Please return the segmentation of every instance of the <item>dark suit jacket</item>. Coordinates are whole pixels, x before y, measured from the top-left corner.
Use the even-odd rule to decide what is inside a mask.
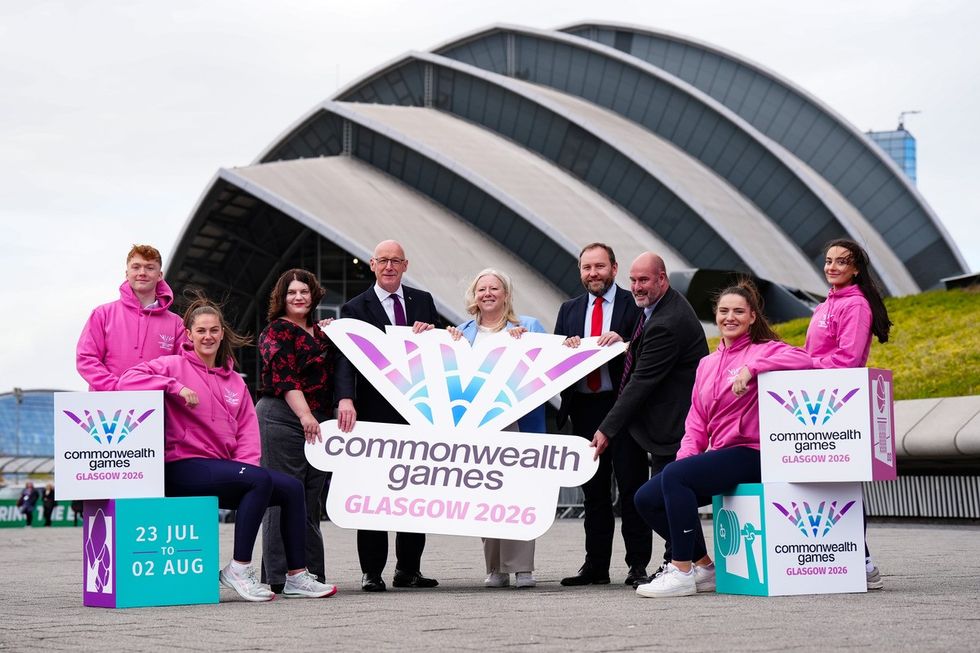
[[[358,420],[389,423],[404,423],[406,422],[384,397],[368,382],[356,370],[345,357],[339,354],[336,367],[335,401],[346,398],[353,398]],[[342,305],[340,317],[358,319],[369,323],[383,330],[386,325],[391,324],[373,286]],[[403,285],[406,319],[408,326],[417,321],[432,323],[438,322],[438,315],[431,295],[427,292]]]
[[[648,452],[660,455],[675,454],[684,433],[684,425],[691,403],[691,396],[698,363],[708,352],[704,331],[693,309],[684,297],[673,289],[669,288],[645,324],[640,337],[629,345],[634,352],[634,360],[628,381],[623,391],[599,428],[607,437],[615,437],[625,430]]]
[[[585,337],[584,328],[585,317],[588,306],[593,300],[589,292],[564,302],[561,306],[556,320],[555,333],[567,337],[574,336]],[[609,329],[616,332],[625,340],[629,340],[642,309],[637,307],[631,293],[617,286]],[[559,428],[563,427],[567,419],[571,402],[574,400],[574,384],[561,393],[562,402],[557,418],[557,424]],[[618,356],[607,364],[614,393],[618,388],[622,377],[624,356]]]

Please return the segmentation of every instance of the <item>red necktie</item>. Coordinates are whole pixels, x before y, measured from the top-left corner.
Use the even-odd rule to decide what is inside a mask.
[[[603,324],[603,297],[596,297],[594,303],[594,308],[592,314],[591,327],[591,331],[590,335],[594,337],[601,335]],[[601,373],[599,368],[587,374],[586,382],[589,389],[593,392],[598,392],[601,386]]]

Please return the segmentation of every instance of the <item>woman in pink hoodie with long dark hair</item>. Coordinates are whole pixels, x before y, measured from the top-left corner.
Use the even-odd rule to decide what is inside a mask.
[[[708,556],[697,508],[710,502],[712,496],[729,490],[742,483],[758,483],[761,478],[757,375],[763,372],[812,368],[810,357],[804,350],[782,343],[763,315],[761,298],[752,282],[744,281],[720,291],[715,307],[716,322],[722,337],[717,350],[700,361],[696,374],[691,407],[685,423],[685,433],[675,460],[639,489],[634,498],[637,510],[658,535],[671,542],[672,561],[652,581],[637,588],[637,595],[653,598],[690,595],[715,589],[714,565]]]
[[[883,344],[889,339],[891,323],[879,289],[869,271],[869,258],[865,250],[855,242],[847,239],[838,239],[830,242],[825,248],[824,274],[830,288],[826,301],[817,306],[807,330],[805,348],[812,357],[815,369],[864,367],[868,360],[873,335]],[[867,586],[869,590],[882,589],[883,583],[879,570],[872,560],[870,552],[866,544],[866,566]]]
[[[289,566],[283,596],[321,598],[335,594],[337,587],[319,582],[306,569],[304,534],[306,511],[303,485],[290,475],[259,467],[261,447],[255,408],[242,377],[236,372],[233,349],[249,343],[226,324],[218,307],[200,295],[185,312],[184,323],[189,341],[182,346],[180,353],[141,363],[125,372],[117,383],[120,390],[163,390],[165,394],[165,488],[167,496],[217,496],[221,508],[237,509],[233,559],[219,574],[219,581],[249,601],[268,601],[276,597],[269,587],[260,583],[251,564],[252,552],[262,518],[269,505],[282,508],[281,528]]]

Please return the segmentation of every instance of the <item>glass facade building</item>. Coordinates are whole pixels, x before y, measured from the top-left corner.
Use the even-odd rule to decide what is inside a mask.
[[[916,141],[913,135],[901,126],[898,130],[877,132],[873,131],[867,132],[867,136],[879,146],[899,167],[912,182],[916,183],[916,170],[917,166],[916,155]]]
[[[49,457],[53,455],[53,390],[18,390],[12,392],[0,394],[0,456],[29,457]]]

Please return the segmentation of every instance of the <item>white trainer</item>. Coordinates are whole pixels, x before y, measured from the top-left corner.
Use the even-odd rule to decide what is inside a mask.
[[[254,568],[250,566],[242,573],[235,573],[230,564],[219,572],[219,580],[221,584],[235,590],[245,601],[260,602],[273,600],[275,595],[268,586],[259,582]]]
[[[695,574],[693,570],[686,573],[681,571],[671,563],[667,564],[665,571],[648,583],[636,587],[636,593],[640,596],[650,598],[657,598],[683,596],[689,596],[697,593]]]
[[[301,572],[294,575],[287,574],[284,587],[282,594],[284,598],[324,598],[334,595],[337,591],[336,585],[320,583],[317,578],[308,572],[308,569]]]
[[[536,586],[536,580],[534,577],[532,572],[515,572],[515,586],[518,588],[532,588]]]
[[[879,569],[875,565],[871,572],[866,572],[867,588],[869,590],[879,590],[883,589],[883,581]]]
[[[508,587],[510,583],[510,577],[508,573],[503,573],[495,571],[491,571],[487,576],[484,582],[485,587],[492,588],[499,588]]]
[[[693,565],[697,593],[712,592],[716,590],[716,579],[715,566],[712,562],[711,566],[705,566]]]

